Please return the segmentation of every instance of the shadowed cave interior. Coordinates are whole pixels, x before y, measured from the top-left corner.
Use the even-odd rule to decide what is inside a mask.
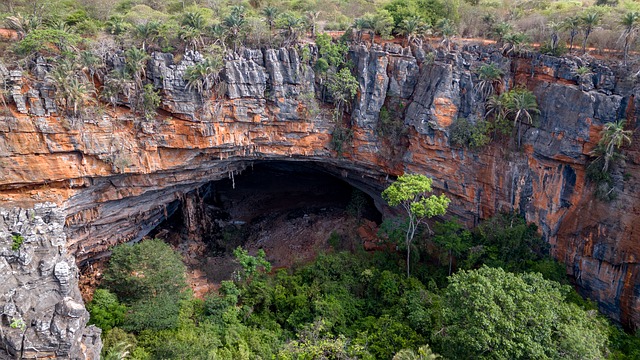
[[[382,216],[371,197],[327,171],[324,167],[308,162],[259,162],[230,178],[211,182],[185,197],[177,211],[148,235],[166,240],[182,253],[189,272],[189,280],[196,295],[202,295],[230,277],[235,269],[232,252],[239,245],[255,254],[258,249],[263,249],[274,268],[289,267],[312,260],[319,252],[328,251],[332,248],[354,250],[361,246],[363,239],[357,235],[358,228],[369,225],[368,232],[381,222]]]

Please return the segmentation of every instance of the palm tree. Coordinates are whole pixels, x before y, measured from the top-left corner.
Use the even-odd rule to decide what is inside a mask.
[[[510,91],[508,101],[506,105],[506,110],[514,117],[514,127],[517,128],[517,140],[518,148],[520,148],[521,142],[521,126],[523,123],[527,125],[533,125],[533,116],[540,113],[535,95],[531,91],[524,89],[515,89]]]
[[[303,19],[299,17],[292,13],[288,12],[283,14],[280,19],[279,24],[282,30],[282,34],[285,40],[285,45],[289,46],[291,45],[295,45],[301,36],[304,29],[305,23]]]
[[[450,39],[456,32],[454,23],[450,19],[444,18],[438,21],[437,27],[439,31],[443,38],[442,43],[446,45],[447,51],[451,51],[450,48]]]
[[[319,11],[307,11],[305,13],[307,21],[308,24],[311,30],[311,34],[314,39],[316,37],[317,27],[317,23],[321,12]]]
[[[265,18],[265,22],[266,21],[269,28],[269,39],[270,43],[271,43],[276,20],[277,17],[279,12],[278,8],[277,8],[273,6],[267,6],[262,10],[262,14]]]
[[[134,26],[133,31],[133,35],[141,41],[142,50],[146,51],[146,42],[152,43],[156,40],[160,33],[161,24],[157,21],[152,20],[138,25]]]
[[[222,49],[223,52],[226,52],[226,40],[228,33],[226,28],[220,24],[214,24],[206,28],[207,34],[212,40],[213,38],[212,45],[219,45]]]
[[[422,47],[422,39],[428,31],[429,27],[423,20],[420,16],[412,16],[403,20],[400,26],[400,34],[404,36],[406,40],[407,46],[408,46],[414,43],[419,47]]]
[[[511,33],[513,29],[511,25],[510,24],[505,22],[502,22],[497,24],[492,28],[492,32],[495,37],[496,37],[496,41],[497,45],[501,47],[504,39],[507,34]]]
[[[112,104],[115,111],[119,98],[119,94],[122,93],[126,98],[130,98],[129,89],[129,85],[131,80],[126,72],[114,69],[105,77],[105,81],[101,93],[101,97],[105,100]]]
[[[493,63],[483,65],[479,68],[477,72],[478,78],[478,82],[475,87],[476,91],[481,95],[482,100],[486,99],[494,93],[497,87],[501,84],[503,75],[504,75],[503,71]]]
[[[70,77],[74,76],[73,71],[73,64],[68,60],[64,58],[60,58],[57,63],[56,66],[51,69],[46,76],[46,80],[52,83],[56,90],[55,97],[58,104],[64,108],[67,108],[68,103],[67,100],[67,81]]]
[[[526,41],[526,34],[519,32],[514,32],[508,34],[504,36],[504,43],[502,49],[503,53],[506,55],[513,53],[520,53],[523,49],[524,45]]]
[[[79,56],[79,62],[83,72],[88,75],[87,79],[89,82],[93,82],[94,77],[97,71],[97,69],[101,62],[100,58],[96,54],[88,50],[84,50],[86,51],[81,52]]]
[[[547,22],[547,27],[550,31],[550,45],[552,53],[552,54],[556,54],[556,49],[558,48],[559,42],[559,33],[562,28],[563,24],[558,22],[549,22],[548,24]]]
[[[204,16],[199,12],[186,12],[183,16],[181,23],[181,29],[179,35],[181,40],[187,44],[187,47],[190,46],[195,50],[197,50],[199,45],[204,45],[202,36],[205,30],[206,24]]]
[[[73,76],[68,78],[66,87],[67,95],[67,105],[73,108],[73,116],[77,117],[80,109],[84,103],[85,97],[95,93],[95,91],[91,85],[77,76]]]
[[[181,23],[181,25],[198,29],[202,30],[206,27],[206,22],[201,12],[186,12],[183,16]]]
[[[228,29],[233,42],[234,48],[234,52],[237,51],[239,36],[243,28],[246,24],[246,20],[244,17],[244,6],[234,6],[231,12],[228,16],[224,18],[223,23]]]
[[[179,32],[179,36],[181,40],[185,43],[185,52],[190,48],[197,52],[200,45],[203,45],[203,40],[202,36],[203,34],[202,30],[193,27],[187,26],[181,28]]]
[[[356,18],[353,23],[352,27],[356,32],[356,37],[355,41],[359,44],[362,40],[362,36],[364,31],[366,30],[370,30],[371,28],[370,22],[368,18],[364,17],[360,17],[362,18]]]
[[[586,47],[589,36],[593,30],[594,27],[598,25],[600,18],[599,14],[595,12],[590,12],[592,13],[588,13],[581,18],[581,22],[583,27],[584,37],[582,48],[583,53],[587,52],[586,51]]]
[[[579,16],[572,16],[574,17],[569,17],[565,19],[563,23],[563,27],[569,31],[570,45],[569,52],[571,55],[572,51],[575,37],[578,35],[581,22],[581,20]]]
[[[136,99],[134,106],[134,109],[137,109],[140,96],[142,88],[142,82],[143,78],[146,74],[146,63],[150,56],[144,51],[135,47],[131,47],[125,51],[125,65],[126,71],[130,74],[134,81],[134,91]]]
[[[122,34],[126,32],[129,26],[129,23],[125,22],[123,18],[119,16],[113,16],[107,21],[106,26],[107,32],[112,35],[118,35]]]
[[[486,102],[485,106],[486,106],[485,118],[489,118],[491,114],[495,118],[505,118],[507,113],[506,108],[508,101],[508,93],[504,93],[496,95],[496,94],[490,96]]]
[[[209,94],[211,90],[220,80],[220,72],[224,65],[221,58],[207,58],[203,61],[195,64],[186,69],[184,76],[184,80],[187,81],[186,90],[196,90],[200,95],[202,99]]]
[[[629,46],[638,29],[638,21],[640,18],[640,13],[635,11],[631,11],[626,13],[621,20],[620,24],[625,28],[621,36],[624,38],[624,64],[626,67],[627,63]]]
[[[607,172],[611,161],[616,155],[618,149],[626,144],[631,144],[633,131],[629,130],[624,130],[625,120],[621,119],[616,122],[612,122],[605,124],[601,133],[601,138],[596,149],[594,149],[593,153],[604,158],[603,172]]]

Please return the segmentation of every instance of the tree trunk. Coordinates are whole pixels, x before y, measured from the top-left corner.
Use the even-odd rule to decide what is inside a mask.
[[[588,39],[589,36],[591,31],[590,30],[585,32],[585,37],[583,41],[582,50],[583,54],[586,53],[586,47]]]

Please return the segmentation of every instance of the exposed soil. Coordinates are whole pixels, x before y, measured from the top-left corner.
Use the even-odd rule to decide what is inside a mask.
[[[272,265],[274,271],[281,268],[288,268],[312,261],[318,253],[331,251],[332,247],[327,242],[333,231],[339,234],[345,247],[353,247],[357,239],[347,238],[356,226],[355,219],[349,216],[342,209],[330,208],[312,212],[294,211],[274,213],[250,224],[244,225],[241,234],[246,236],[243,246],[249,253],[255,255],[259,249],[263,249],[267,255],[267,259]],[[231,252],[214,253],[208,250],[205,242],[191,241],[186,241],[178,248],[182,253],[188,268],[188,281],[196,297],[202,298],[207,292],[218,288],[221,281],[230,280],[234,272],[238,267]]]

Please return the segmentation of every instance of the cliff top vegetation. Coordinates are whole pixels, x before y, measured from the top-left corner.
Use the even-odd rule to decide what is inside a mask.
[[[492,39],[507,50],[517,49],[527,44],[536,44],[542,51],[558,55],[569,52],[609,55],[613,51],[627,62],[629,52],[633,54],[640,15],[640,3],[632,0],[356,0],[349,1],[329,0],[298,1],[294,0],[56,0],[4,0],[0,6],[0,19],[4,19],[4,27],[16,32],[5,31],[0,36],[18,41],[0,43],[5,62],[19,64],[35,52],[48,56],[55,56],[79,49],[86,49],[97,55],[108,50],[136,47],[148,52],[155,51],[179,53],[187,50],[214,53],[241,47],[275,47],[291,45],[314,38],[319,32],[344,31],[355,42],[379,41],[395,37],[404,39],[404,44],[422,45],[425,39],[439,37],[448,48],[455,37]]]

